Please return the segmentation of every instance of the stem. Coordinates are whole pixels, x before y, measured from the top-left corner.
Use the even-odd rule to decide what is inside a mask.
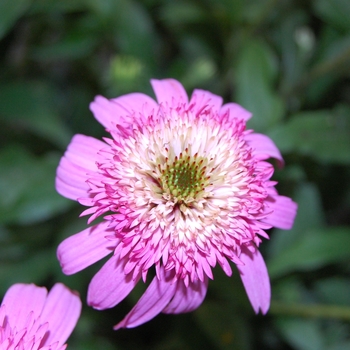
[[[314,317],[321,318],[331,318],[343,320],[350,321],[350,307],[346,306],[330,305],[323,305],[313,304],[309,305],[295,304],[289,303],[287,304],[282,302],[272,301],[270,311],[272,314],[279,315],[284,315],[305,317],[314,318]]]

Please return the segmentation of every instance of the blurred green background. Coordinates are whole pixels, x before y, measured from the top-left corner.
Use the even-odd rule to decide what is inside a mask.
[[[238,349],[350,350],[350,0],[143,0],[0,0],[0,296],[15,282],[31,282],[49,287],[58,280],[81,293],[84,304],[83,314],[69,342],[69,349],[83,350],[98,349],[110,350],[141,349]],[[267,262],[272,282],[272,306],[267,316],[254,315],[236,270],[232,278],[227,278],[219,268],[215,270],[215,280],[210,282],[207,298],[197,311],[182,315],[160,315],[148,323],[135,329],[113,331],[112,326],[122,319],[142,292],[142,285],[113,310],[97,311],[87,307],[85,303],[87,284],[102,262],[72,276],[62,275],[55,253],[58,242],[86,227],[86,218],[77,219],[83,207],[56,194],[54,181],[57,164],[73,134],[80,133],[101,137],[105,132],[89,112],[89,104],[97,93],[112,98],[135,90],[153,95],[148,79],[172,77],[181,81],[189,92],[196,87],[209,90],[224,97],[226,102],[236,101],[255,114],[248,127],[269,135],[282,151],[286,161],[285,169],[276,169],[275,175],[280,193],[290,196],[300,205],[294,228],[290,231],[271,230],[271,240],[263,243],[261,248]]]

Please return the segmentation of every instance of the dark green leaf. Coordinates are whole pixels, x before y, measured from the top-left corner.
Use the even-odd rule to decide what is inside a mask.
[[[97,38],[87,35],[87,33],[72,32],[67,34],[62,40],[56,43],[42,46],[34,48],[31,55],[34,59],[41,61],[55,61],[73,59],[79,59],[88,55],[91,54],[97,43]]]
[[[331,277],[333,278],[324,279],[317,282],[315,286],[317,292],[325,303],[331,304],[350,305],[350,280],[348,279],[336,277]]]
[[[14,24],[25,12],[29,6],[32,0],[15,0],[17,1],[9,0],[1,0],[0,3],[0,39],[11,29]]]
[[[268,262],[269,275],[274,278],[284,275],[297,270],[304,271],[308,271],[316,269],[332,263],[337,263],[350,258],[350,228],[344,227],[332,227],[328,228],[310,229],[304,231],[304,235],[296,242],[286,248]]]
[[[349,22],[350,14],[350,2],[347,0],[318,0],[313,2],[316,12],[322,19],[331,24],[335,27],[342,30],[349,31],[350,29],[350,20]]]
[[[188,23],[193,23],[201,21],[206,18],[207,12],[203,10],[200,6],[194,3],[182,1],[178,1],[174,2],[170,2],[166,3],[162,8],[161,13],[161,19],[169,26],[175,26],[184,25]]]
[[[49,275],[52,270],[52,266],[59,263],[58,262],[53,250],[43,250],[32,256],[13,263],[2,263],[0,271],[0,294],[4,294],[4,293],[8,287],[15,283],[31,283],[42,284],[43,282]]]
[[[0,222],[5,223],[9,223],[30,224],[47,219],[69,207],[72,203],[56,193],[54,185],[55,174],[59,158],[55,156],[50,157],[36,158],[23,149],[17,146],[11,147],[10,146],[1,150],[0,155],[0,168],[2,169],[0,177],[0,190],[2,194],[0,197]]]
[[[284,337],[295,349],[302,350],[326,350],[323,337],[323,333],[321,328],[319,324],[312,320],[307,320],[292,318],[287,319],[280,319],[276,321],[277,326]]]
[[[302,155],[310,156],[320,161],[334,163],[350,164],[350,108],[346,106],[340,106],[332,111],[323,110],[311,112],[303,112],[293,116],[288,122],[273,129],[269,134],[283,153],[296,152]]]
[[[50,86],[45,83],[37,81],[16,82],[0,85],[0,119],[17,129],[31,132],[63,148],[65,148],[71,138],[71,134],[60,118],[57,112],[57,92]]]
[[[32,0],[32,4],[30,8],[30,13],[35,14],[39,13],[44,15],[51,12],[67,12],[80,11],[85,10],[88,6],[87,7],[88,0],[62,0],[58,1],[54,0]]]
[[[269,47],[264,43],[251,40],[246,42],[239,56],[237,66],[235,70],[236,96],[235,100],[252,113],[254,117],[249,122],[249,127],[259,132],[265,132],[277,123],[283,118],[285,111],[285,107],[283,102],[273,90],[273,83],[277,70],[277,63]]]

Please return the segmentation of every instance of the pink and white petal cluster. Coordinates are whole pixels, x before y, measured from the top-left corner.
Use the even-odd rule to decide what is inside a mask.
[[[150,267],[155,269],[155,276],[144,294],[132,310],[115,328],[134,327],[149,320],[159,313],[179,313],[193,310],[201,304],[207,291],[208,279],[213,279],[212,268],[219,264],[229,277],[232,273],[230,261],[236,264],[254,311],[266,313],[270,302],[270,286],[268,273],[263,259],[258,249],[262,237],[269,238],[265,230],[275,227],[291,229],[298,208],[291,199],[278,194],[271,179],[274,169],[267,159],[274,158],[282,165],[283,159],[273,141],[266,136],[246,129],[246,122],[252,115],[236,103],[223,104],[222,98],[207,91],[195,90],[189,100],[183,86],[174,79],[151,80],[157,101],[141,93],[133,93],[109,100],[99,95],[90,106],[95,118],[110,132],[110,137],[100,141],[84,135],[75,135],[57,169],[56,187],[59,193],[88,207],[81,215],[91,215],[88,223],[101,216],[105,218],[102,222],[66,239],[58,247],[58,258],[65,274],[74,274],[113,252],[111,257],[91,281],[88,292],[88,303],[98,309],[110,308],[122,301],[142,278],[145,282]]]
[[[0,350],[64,350],[67,346],[65,343],[72,332],[78,320],[81,310],[81,302],[79,296],[70,290],[62,284],[58,283],[53,286],[49,293],[44,287],[38,287],[33,284],[15,284],[10,287],[6,293],[2,302],[0,310]]]

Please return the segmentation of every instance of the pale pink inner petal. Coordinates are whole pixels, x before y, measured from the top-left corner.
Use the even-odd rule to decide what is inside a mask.
[[[49,322],[49,331],[44,339],[44,345],[50,345],[58,342],[59,346],[63,345],[70,335],[75,327],[80,315],[82,304],[78,295],[74,293],[62,284],[56,283],[49,293],[40,319],[42,323]]]
[[[276,195],[277,196],[271,196],[267,197],[266,202],[267,206],[264,211],[268,212],[273,211],[268,216],[261,221],[265,223],[269,224],[277,228],[283,229],[287,230],[292,228],[297,211],[297,204],[288,197]]]
[[[108,227],[109,222],[105,221],[88,228],[78,233],[67,238],[58,246],[57,253],[58,261],[59,259],[63,272],[68,275],[78,272],[100,260],[112,252],[116,243],[104,238],[111,233]]]
[[[242,251],[240,257],[239,257],[244,265],[237,265],[244,287],[255,312],[258,313],[260,309],[263,314],[266,314],[269,308],[270,304],[271,292],[269,276],[264,260],[258,249],[257,248],[253,254],[246,246],[242,246]]]
[[[179,280],[177,289],[173,298],[169,304],[163,309],[163,313],[171,314],[175,314],[189,312],[194,310],[200,306],[204,299],[206,295],[208,284],[208,278],[205,278],[205,281],[203,282],[199,280],[190,283],[187,288],[183,282]]]
[[[56,190],[62,195],[68,198],[75,200],[81,197],[87,197],[88,193],[89,187],[86,181],[91,173],[97,172],[96,162],[98,159],[98,152],[102,149],[108,147],[105,143],[94,138],[82,135],[75,135],[72,139],[64,156],[61,160],[57,169],[56,184]]]
[[[89,305],[99,310],[113,307],[123,300],[131,291],[139,281],[140,277],[133,279],[132,273],[126,275],[124,271],[125,264],[127,261],[127,257],[120,260],[119,256],[113,255],[104,265],[91,280],[88,291],[87,301]]]
[[[159,104],[167,104],[172,107],[174,102],[176,103],[176,108],[179,103],[188,104],[188,97],[186,92],[183,86],[177,81],[173,79],[168,79],[160,80],[152,79],[151,84],[155,93],[157,100]]]
[[[267,159],[271,157],[277,159],[279,162],[279,166],[283,166],[284,163],[283,158],[280,152],[272,140],[268,136],[261,134],[253,133],[245,135],[245,139],[248,143],[253,149],[253,155],[257,158],[263,160]]]
[[[223,99],[219,96],[204,90],[203,90],[198,89],[194,90],[190,100],[189,105],[191,106],[191,110],[195,114],[200,113],[205,109],[211,110],[214,114],[218,113],[222,105]]]
[[[252,113],[248,111],[241,106],[235,103],[227,103],[222,106],[219,113],[219,116],[223,116],[227,114],[228,113],[229,114],[229,118],[230,120],[234,118],[240,119],[246,121],[250,119],[252,115]]]
[[[5,305],[7,313],[8,322],[12,328],[16,327],[17,331],[21,331],[25,327],[28,320],[28,315],[32,312],[35,319],[41,314],[44,305],[46,300],[47,292],[46,288],[42,287],[38,287],[33,284],[13,284],[7,291],[2,302],[2,305]]]
[[[142,93],[132,93],[113,99],[109,100],[101,96],[97,96],[94,101],[90,105],[90,109],[93,113],[95,117],[108,131],[115,130],[117,125],[120,125],[127,128],[133,124],[134,119],[138,120],[141,114],[147,117],[149,115],[159,108],[158,106],[152,98]]]
[[[125,318],[114,327],[115,330],[122,328],[133,328],[148,321],[160,313],[164,309],[176,292],[178,286],[177,282],[173,280],[173,273],[164,272],[164,269],[161,269],[159,279],[156,275],[151,283],[132,310],[127,314]]]

